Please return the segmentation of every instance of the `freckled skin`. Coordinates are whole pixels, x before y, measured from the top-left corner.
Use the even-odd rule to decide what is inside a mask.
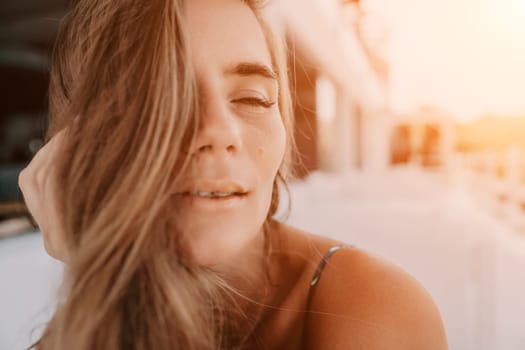
[[[186,174],[188,181],[203,179],[228,179],[240,183],[250,191],[241,206],[229,211],[208,211],[182,205],[177,222],[186,239],[190,253],[196,261],[204,265],[216,265],[237,255],[258,240],[269,208],[274,179],[283,159],[286,141],[285,131],[278,105],[278,84],[276,80],[256,75],[246,76],[224,73],[231,67],[244,62],[254,62],[273,69],[271,56],[263,33],[258,21],[249,7],[237,0],[221,1],[219,5],[203,0],[191,1],[187,5],[187,15],[194,69],[196,74],[201,104],[201,123],[197,137],[197,144],[191,151],[193,172]],[[255,105],[248,99],[263,98],[273,103],[271,107]]]

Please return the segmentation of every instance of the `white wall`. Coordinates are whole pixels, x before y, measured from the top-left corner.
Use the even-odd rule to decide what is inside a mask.
[[[0,239],[0,350],[24,349],[40,336],[42,327],[49,318],[54,309],[55,292],[59,286],[62,270],[62,265],[48,256],[45,252],[40,234],[32,233],[14,238]]]

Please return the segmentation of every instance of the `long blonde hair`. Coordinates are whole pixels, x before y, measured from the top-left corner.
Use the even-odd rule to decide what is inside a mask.
[[[225,313],[232,302],[231,289],[218,273],[186,263],[179,245],[180,234],[174,231],[172,208],[169,195],[188,161],[184,151],[194,139],[199,121],[196,84],[190,61],[184,13],[184,0],[79,0],[63,20],[54,50],[50,87],[50,120],[48,138],[66,127],[66,135],[58,164],[59,202],[70,255],[63,287],[63,297],[37,348],[58,350],[151,349],[214,349],[238,346],[250,335],[241,332]],[[288,135],[288,155],[275,181],[272,203],[265,227],[273,220],[279,201],[277,181],[284,179],[283,170],[291,156],[291,104],[284,47],[262,19],[256,1],[244,1],[256,14],[265,32],[280,82],[279,106]]]

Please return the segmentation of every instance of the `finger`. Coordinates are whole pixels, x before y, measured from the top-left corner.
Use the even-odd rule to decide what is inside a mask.
[[[40,167],[42,163],[48,163],[49,158],[55,159],[56,156],[63,143],[64,136],[65,134],[65,130],[61,130],[36,153],[29,165],[33,167]]]
[[[55,168],[55,160],[64,135],[64,129],[58,133],[40,150],[37,153],[27,167],[22,170],[19,175],[18,180],[19,187],[23,195],[28,210],[40,228],[43,229],[46,224],[41,221],[48,215],[43,215],[39,212],[55,200],[54,195],[55,184],[53,180],[53,175]]]
[[[33,190],[35,186],[37,190],[48,183],[54,170],[56,165],[55,163],[60,146],[61,147],[64,134],[64,130],[62,130],[37,152],[29,164],[20,172],[19,181],[20,188],[29,187]]]

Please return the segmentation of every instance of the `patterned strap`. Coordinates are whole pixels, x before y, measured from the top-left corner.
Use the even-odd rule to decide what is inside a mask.
[[[321,277],[322,272],[327,263],[329,259],[334,253],[343,248],[348,248],[352,247],[351,245],[341,244],[333,246],[332,246],[323,257],[316,270],[311,281],[310,286],[313,287],[318,283]]]

